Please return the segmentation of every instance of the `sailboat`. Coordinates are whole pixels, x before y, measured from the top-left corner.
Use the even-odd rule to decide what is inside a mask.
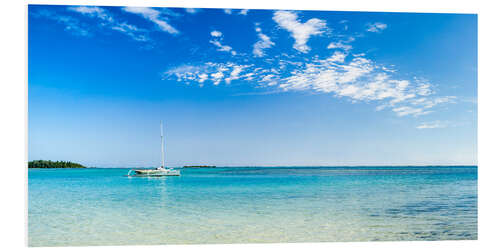
[[[165,160],[164,145],[163,126],[162,122],[160,122],[160,126],[161,146],[161,152],[162,162],[160,167],[153,169],[133,169],[129,171],[128,176],[139,177],[147,177],[168,176],[180,176],[180,170],[176,170],[172,168],[165,168]],[[132,175],[130,174],[133,173]]]

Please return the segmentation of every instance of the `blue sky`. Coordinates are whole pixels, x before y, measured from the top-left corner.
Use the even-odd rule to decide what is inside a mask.
[[[28,13],[28,79],[29,159],[68,160],[99,167],[142,167],[158,166],[160,162],[159,120],[166,124],[166,153],[168,165],[207,164],[238,166],[261,165],[386,165],[477,164],[477,15],[268,10],[204,9],[30,5]]]

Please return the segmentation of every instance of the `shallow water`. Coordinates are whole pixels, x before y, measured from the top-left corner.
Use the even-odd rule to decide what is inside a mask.
[[[477,239],[477,167],[282,167],[219,168],[212,169],[182,169],[181,177],[155,177],[149,178],[125,177],[129,169],[29,169],[28,180],[28,241],[30,246],[61,246],[217,243],[357,241],[434,240],[458,240]]]

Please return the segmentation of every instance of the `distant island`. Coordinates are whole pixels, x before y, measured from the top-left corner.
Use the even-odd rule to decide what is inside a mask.
[[[34,160],[36,161],[32,161],[28,162],[28,168],[86,168],[86,167],[80,164],[67,161],[53,161],[47,160],[49,161],[43,160]]]
[[[214,168],[217,166],[202,165],[195,165],[191,166],[184,166],[184,168]]]

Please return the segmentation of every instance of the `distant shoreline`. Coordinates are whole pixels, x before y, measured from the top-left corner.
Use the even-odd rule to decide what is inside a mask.
[[[174,166],[171,168],[179,168],[177,169],[187,168],[185,169],[191,168],[195,169],[202,168],[218,169],[225,168],[419,168],[442,167],[447,167],[460,168],[473,167],[477,168],[477,165],[370,165],[362,165],[358,166],[352,165],[354,166],[222,166],[204,167],[188,166],[190,167],[180,166]],[[153,167],[82,167],[88,169],[132,169],[130,168],[137,169],[149,169]],[[40,169],[44,168],[29,167],[31,168]],[[56,167],[51,169],[57,169]]]
[[[183,166],[183,168],[216,168],[216,166],[212,165],[193,165],[189,166],[190,165],[186,166]]]

